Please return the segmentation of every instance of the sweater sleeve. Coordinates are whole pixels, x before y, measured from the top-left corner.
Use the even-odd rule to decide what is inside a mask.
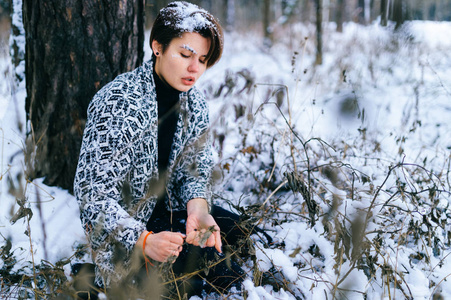
[[[122,187],[125,179],[130,171],[134,155],[133,144],[138,135],[132,133],[135,124],[133,122],[137,110],[133,100],[138,92],[130,91],[126,81],[114,81],[98,92],[91,102],[88,111],[88,118],[84,134],[74,185],[74,191],[79,205],[82,224],[94,251],[108,243],[118,243],[126,249],[128,253],[132,250],[140,234],[145,228],[145,224],[135,219],[127,212],[126,207],[122,202]]]
[[[190,101],[188,127],[190,131],[189,137],[177,162],[175,171],[172,175],[172,180],[173,186],[169,187],[172,191],[171,199],[172,207],[178,209],[185,208],[188,201],[195,198],[205,198],[211,207],[211,175],[213,164],[212,155],[212,151],[209,133],[209,124],[208,107],[204,99],[203,95],[196,94],[195,101]]]

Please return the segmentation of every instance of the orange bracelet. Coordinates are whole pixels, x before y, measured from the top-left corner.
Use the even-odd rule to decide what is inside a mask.
[[[147,255],[145,253],[145,249],[146,241],[149,235],[154,233],[151,231],[149,232],[148,232],[144,238],[143,245],[143,256],[145,261],[146,271],[149,276],[149,274],[147,264],[151,264],[149,265],[154,266],[147,257]]]

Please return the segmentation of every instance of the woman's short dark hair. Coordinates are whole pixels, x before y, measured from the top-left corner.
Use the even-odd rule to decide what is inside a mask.
[[[221,26],[215,17],[205,10],[193,4],[183,1],[176,1],[168,4],[165,8],[161,9],[153,25],[150,36],[150,44],[151,48],[154,39],[163,46],[162,52],[165,52],[170,43],[174,38],[181,37],[183,33],[190,32],[195,32],[210,40],[210,48],[207,54],[207,69],[215,64],[221,57],[223,49],[223,34]]]

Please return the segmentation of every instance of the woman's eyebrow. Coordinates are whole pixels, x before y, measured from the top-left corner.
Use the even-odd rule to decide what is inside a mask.
[[[192,48],[188,45],[186,44],[184,44],[180,47],[187,50],[193,53],[193,54],[197,54],[197,52]]]

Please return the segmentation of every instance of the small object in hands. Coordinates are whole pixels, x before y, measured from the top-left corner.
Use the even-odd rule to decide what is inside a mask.
[[[174,255],[170,255],[167,259],[166,262],[171,264],[175,262],[177,258],[177,256],[173,254]]]
[[[215,228],[215,226],[211,226],[207,228],[209,229],[201,229],[198,236],[199,238],[199,246],[203,248],[206,246],[207,241],[212,234],[213,232],[217,231]]]

